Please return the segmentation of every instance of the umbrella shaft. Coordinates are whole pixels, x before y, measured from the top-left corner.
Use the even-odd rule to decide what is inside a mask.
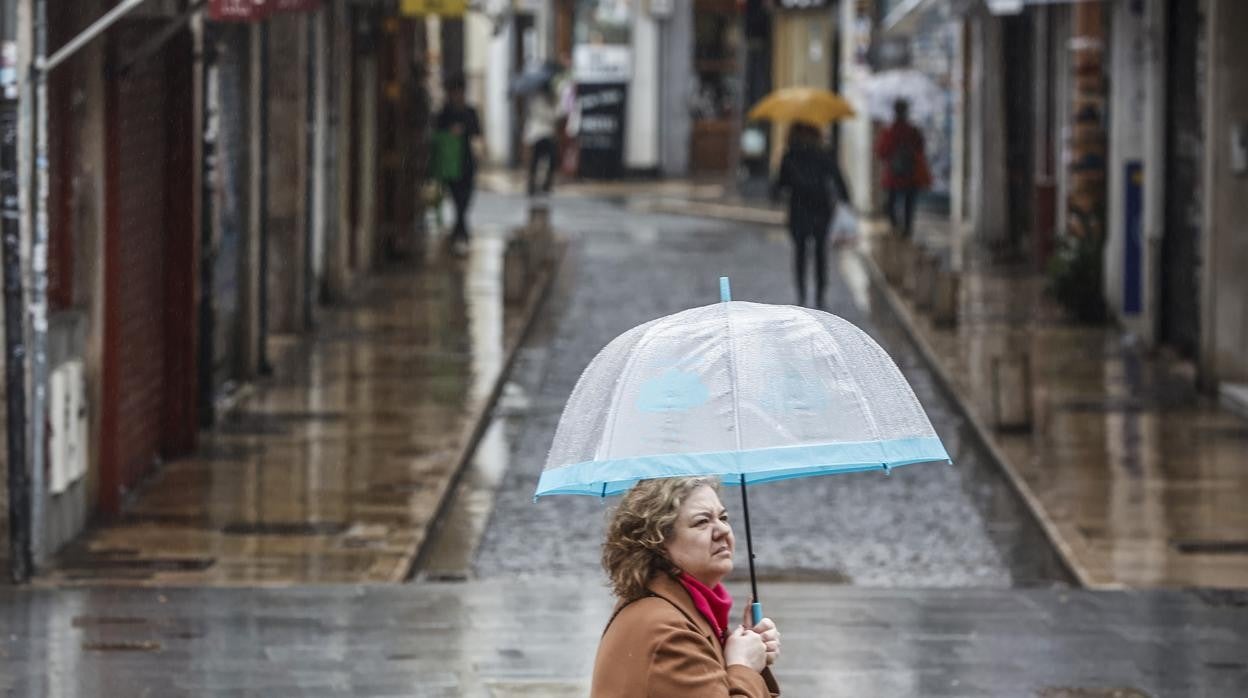
[[[754,557],[752,549],[752,541],[749,515],[748,496],[745,475],[741,474],[741,488],[747,547],[747,551],[750,575],[751,589],[753,599],[751,600],[756,604],[761,603],[757,590]]]

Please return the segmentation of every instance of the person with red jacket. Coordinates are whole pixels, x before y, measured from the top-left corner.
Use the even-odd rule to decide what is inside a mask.
[[[918,192],[930,186],[930,174],[926,160],[924,140],[921,131],[908,121],[909,105],[905,100],[897,100],[894,104],[894,121],[880,133],[875,150],[883,165],[882,185],[887,192],[887,212],[894,231],[906,238],[911,237],[915,199]]]

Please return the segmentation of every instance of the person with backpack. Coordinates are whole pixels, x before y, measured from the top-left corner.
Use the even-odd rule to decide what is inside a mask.
[[[544,174],[540,186],[540,192],[550,195],[557,166],[557,147],[555,139],[557,121],[560,116],[557,106],[557,99],[552,85],[548,84],[528,97],[524,137],[524,143],[529,150],[528,193],[530,198],[539,192],[538,170],[540,165]]]
[[[435,119],[435,148],[437,155],[439,178],[444,181],[452,196],[455,210],[455,220],[451,241],[453,251],[461,257],[467,253],[469,237],[467,222],[468,211],[475,188],[477,161],[475,150],[479,149],[482,132],[477,111],[466,102],[466,82],[462,76],[456,75],[446,80],[447,102]]]
[[[887,212],[894,231],[909,239],[912,233],[915,199],[918,192],[930,186],[930,175],[925,155],[924,139],[920,130],[909,122],[909,104],[904,100],[897,100],[894,104],[894,121],[880,133],[875,150],[883,165],[882,184],[887,193]]]
[[[816,308],[824,309],[827,266],[826,252],[830,225],[839,201],[848,202],[851,196],[832,153],[821,147],[819,129],[807,124],[796,123],[790,128],[787,148],[772,188],[772,199],[778,200],[782,189],[789,192],[789,228],[794,244],[794,266],[798,305],[806,305],[806,264],[808,246],[813,244],[815,254]]]

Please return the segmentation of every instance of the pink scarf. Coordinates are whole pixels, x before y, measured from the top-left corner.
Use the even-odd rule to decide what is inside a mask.
[[[691,576],[681,573],[676,578],[689,593],[697,609],[709,622],[722,643],[727,635],[728,618],[732,605],[732,598],[728,591],[722,584],[718,584],[712,589]]]

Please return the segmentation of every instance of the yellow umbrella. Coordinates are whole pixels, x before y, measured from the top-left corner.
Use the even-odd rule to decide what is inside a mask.
[[[849,103],[836,93],[823,89],[804,87],[789,87],[774,91],[751,108],[747,116],[752,120],[764,120],[776,122],[787,122],[798,121],[821,127],[835,121],[853,116],[855,112]]]

